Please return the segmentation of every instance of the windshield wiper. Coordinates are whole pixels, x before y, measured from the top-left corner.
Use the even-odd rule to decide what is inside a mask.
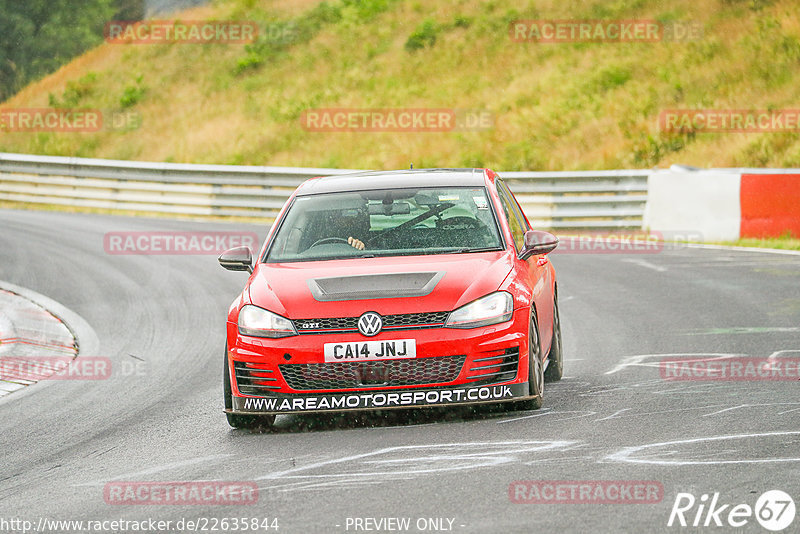
[[[497,246],[493,246],[491,247],[479,247],[471,248],[467,247],[459,248],[455,248],[447,250],[442,250],[434,252],[430,252],[427,254],[453,254],[472,253],[481,252],[496,251],[501,249]]]
[[[467,253],[482,252],[493,251],[498,250],[498,247],[495,246],[491,247],[479,247],[471,248],[467,247],[455,250],[450,253]]]

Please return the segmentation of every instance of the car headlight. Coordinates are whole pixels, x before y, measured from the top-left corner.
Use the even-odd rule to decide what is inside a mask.
[[[499,291],[483,297],[457,309],[449,315],[446,326],[453,328],[474,328],[504,322],[511,319],[513,312],[513,297],[509,292]]]
[[[238,318],[238,330],[240,334],[249,336],[273,338],[279,338],[297,335],[297,333],[292,322],[288,319],[264,309],[258,307],[253,305],[246,305],[241,308]]]

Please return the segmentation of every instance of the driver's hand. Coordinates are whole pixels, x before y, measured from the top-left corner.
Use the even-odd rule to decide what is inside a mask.
[[[365,245],[362,241],[352,237],[348,237],[347,241],[349,245],[359,250],[363,250],[365,249]]]

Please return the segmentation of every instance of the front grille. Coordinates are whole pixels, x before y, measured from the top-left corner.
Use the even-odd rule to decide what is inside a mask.
[[[471,381],[471,385],[488,385],[497,384],[513,380],[517,375],[519,363],[519,349],[515,347],[507,349],[498,355],[480,358],[473,360],[472,361],[468,370],[466,379]]]
[[[377,362],[337,362],[313,364],[279,364],[280,371],[289,386],[295,390],[312,390],[361,389],[373,387],[402,386],[449,383],[457,379],[466,359],[465,355],[392,360]]]
[[[234,361],[234,369],[237,386],[241,394],[248,395],[260,395],[266,392],[280,389],[277,382],[274,371],[267,368],[268,364],[264,363],[259,363]]]
[[[444,324],[450,312],[430,312],[428,313],[417,313],[393,315],[389,315],[383,318],[385,328],[405,326],[432,325],[440,326]]]
[[[428,312],[424,313],[399,314],[382,316],[384,330],[416,329],[442,327],[446,322],[449,312]],[[357,326],[359,317],[343,317],[340,318],[298,319],[293,321],[298,334],[339,333],[358,332]]]

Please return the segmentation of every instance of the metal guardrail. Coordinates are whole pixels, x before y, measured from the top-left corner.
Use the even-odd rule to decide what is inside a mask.
[[[357,172],[345,169],[208,165],[139,162],[0,153],[0,200],[19,202],[198,216],[239,216],[269,219],[275,216],[296,186],[310,177]],[[538,227],[558,229],[604,229],[641,228],[646,199],[648,170],[621,170],[616,171],[516,172],[500,173],[514,191],[532,223]]]
[[[500,173],[515,194],[532,224],[543,228],[562,229],[641,229],[644,210],[647,198],[647,181],[650,170],[614,170],[610,171],[514,172],[504,172]]]

